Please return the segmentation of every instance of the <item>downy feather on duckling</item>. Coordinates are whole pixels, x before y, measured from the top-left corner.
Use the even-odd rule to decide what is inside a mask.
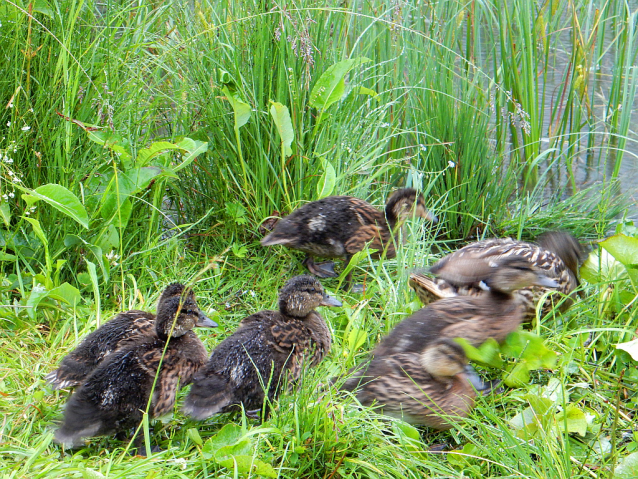
[[[487,291],[479,296],[457,296],[438,300],[421,309],[399,323],[373,350],[372,356],[386,356],[392,354],[422,351],[425,346],[442,337],[453,338],[464,338],[477,347],[489,338],[493,338],[500,343],[522,323],[524,313],[520,297],[514,294],[516,290],[533,285],[549,287],[556,287],[556,282],[546,277],[526,260],[513,255],[497,259],[466,258],[458,264],[454,274],[455,279],[465,277],[473,281],[480,282]],[[448,281],[452,274],[445,276]]]
[[[237,331],[223,341],[214,349],[208,362],[193,379],[193,384],[184,404],[184,412],[196,419],[204,419],[215,414],[240,410],[242,405],[248,411],[253,412],[261,409],[264,403],[266,388],[268,400],[276,397],[286,374],[290,380],[297,380],[306,361],[312,366],[318,365],[331,348],[331,333],[322,316],[314,310],[319,306],[341,306],[340,302],[326,294],[318,280],[310,275],[302,275],[290,279],[279,292],[279,311],[261,311],[242,320]]]
[[[48,374],[46,379],[53,389],[60,389],[76,387],[109,355],[128,342],[139,340],[140,336],[154,336],[156,329],[155,323],[156,315],[148,312],[137,310],[129,310],[118,314],[88,335],[84,339],[77,347],[62,360],[58,369]],[[184,300],[182,307],[182,314],[194,317],[195,327],[213,327],[217,326],[197,306],[194,296],[190,293]],[[173,299],[181,297],[184,290],[184,285],[177,283],[172,283],[166,287],[159,298],[157,307],[158,313]]]
[[[518,257],[527,261],[549,278],[557,282],[555,287],[540,286],[536,285],[523,288],[517,292],[523,302],[525,322],[532,320],[536,314],[536,306],[541,297],[548,291],[555,290],[568,297],[557,300],[556,295],[549,295],[542,306],[542,314],[548,314],[557,302],[559,310],[563,312],[569,308],[573,301],[570,295],[579,284],[578,277],[578,267],[583,255],[580,243],[570,234],[563,231],[551,231],[540,236],[537,244],[503,238],[488,239],[470,244],[448,255],[439,261],[429,271],[439,277],[433,278],[421,273],[411,273],[409,281],[410,286],[414,289],[422,303],[426,305],[438,299],[459,296],[478,296],[485,293],[477,281],[467,277],[456,278],[459,263],[468,258],[472,261],[477,258],[492,261],[507,257]]]
[[[393,236],[396,228],[412,215],[436,222],[436,216],[426,210],[423,195],[411,188],[396,190],[388,199],[384,212],[380,211],[364,200],[348,196],[332,196],[305,204],[277,222],[273,231],[260,241],[263,246],[280,245],[305,252],[307,256],[304,263],[310,272],[321,278],[336,276],[333,263],[315,264],[314,256],[330,258],[344,258],[346,267],[354,254],[360,251],[370,242],[370,248],[377,250],[373,257],[378,258],[385,252],[386,258],[394,258],[396,254]]]
[[[194,374],[206,363],[207,353],[203,344],[192,330],[203,316],[197,305],[192,291],[181,285],[172,284],[166,289],[173,293],[162,297],[154,323],[154,334],[141,334],[130,337],[114,351],[104,357],[73,393],[65,408],[63,421],[55,434],[55,441],[67,447],[76,447],[82,444],[84,438],[122,431],[139,425],[152,393],[150,417],[155,418],[168,415],[173,410],[178,384],[182,387],[190,383]],[[209,326],[218,326],[209,319]],[[153,387],[159,367],[159,375]]]
[[[342,390],[353,391],[361,404],[367,406],[378,404],[385,415],[398,418],[413,424],[424,425],[440,430],[450,429],[455,418],[465,418],[473,408],[477,392],[484,394],[492,390],[495,384],[484,384],[469,363],[462,347],[450,339],[443,338],[432,341],[421,353],[402,353],[385,356],[377,356],[370,362],[366,364],[343,384]]]

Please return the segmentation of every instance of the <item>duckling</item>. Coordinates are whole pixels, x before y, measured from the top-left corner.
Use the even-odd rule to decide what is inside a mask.
[[[425,425],[438,430],[445,430],[452,427],[451,418],[445,416],[465,418],[473,408],[477,391],[483,393],[489,392],[495,385],[483,383],[469,363],[462,347],[450,339],[442,338],[429,343],[421,353],[402,353],[385,356],[377,356],[365,367],[347,380],[341,389],[355,392],[360,403],[365,406],[379,404],[384,414],[401,419],[412,424]]]
[[[413,215],[436,222],[438,218],[425,209],[425,201],[422,194],[411,188],[396,190],[388,200],[384,212],[378,210],[364,200],[348,196],[332,196],[308,203],[297,209],[277,223],[273,231],[260,241],[264,247],[278,244],[305,252],[306,256],[304,263],[310,272],[321,278],[336,277],[333,262],[318,264],[314,262],[314,256],[333,258],[344,258],[346,267],[352,256],[370,243],[370,247],[378,251],[372,257],[379,258],[385,250],[386,258],[394,258],[396,254],[393,236],[396,227],[401,226],[406,219]],[[349,284],[350,274],[345,283]]]
[[[299,378],[303,365],[308,360],[311,366],[318,365],[331,348],[331,334],[323,318],[314,309],[319,306],[342,306],[339,301],[327,295],[317,279],[308,274],[291,278],[279,292],[279,311],[261,311],[242,320],[237,331],[223,341],[214,349],[206,366],[194,377],[193,384],[184,404],[184,412],[196,419],[205,419],[215,414],[240,410],[242,405],[252,416],[263,407],[265,396],[270,400],[276,397],[285,374],[293,381]]]
[[[441,298],[447,298],[457,296],[477,296],[485,293],[477,282],[462,278],[455,278],[453,272],[464,258],[483,258],[489,261],[507,257],[518,257],[527,261],[548,277],[558,284],[554,287],[540,286],[536,285],[523,288],[517,292],[523,302],[524,322],[533,320],[536,314],[536,306],[541,297],[549,290],[555,290],[567,296],[557,307],[562,313],[574,303],[570,295],[579,284],[578,277],[578,266],[583,254],[580,244],[572,235],[563,231],[552,231],[540,236],[537,244],[513,240],[509,238],[498,238],[485,240],[470,244],[445,257],[435,264],[430,271],[440,277],[433,279],[421,273],[410,274],[409,284],[413,288],[424,305]],[[542,305],[542,314],[544,315],[551,311],[555,303],[555,297],[550,294]],[[452,274],[449,280],[442,277],[447,274]]]
[[[155,315],[151,313],[137,310],[131,310],[119,313],[85,338],[78,347],[66,356],[61,362],[59,368],[47,375],[46,380],[54,390],[76,387],[109,355],[126,343],[138,340],[140,336],[155,336]],[[195,327],[217,327],[216,323],[207,318],[197,305],[192,292],[183,300],[182,313],[196,317]],[[165,288],[158,302],[158,314],[167,307],[172,307],[175,298],[180,298],[184,290],[184,285],[177,283],[172,283]]]
[[[84,438],[118,432],[138,426],[151,397],[150,417],[157,418],[168,414],[173,410],[178,384],[182,387],[190,383],[194,374],[206,363],[207,355],[206,349],[192,329],[201,320],[202,314],[197,305],[192,291],[182,285],[174,284],[167,288],[171,294],[162,296],[154,323],[155,329],[154,334],[138,334],[130,337],[102,359],[73,393],[66,406],[62,423],[55,433],[55,441],[67,447],[76,447],[82,444]],[[155,381],[159,368],[159,376]]]
[[[450,273],[445,272],[442,277],[447,281],[463,279],[481,284],[489,291],[479,296],[458,296],[442,299],[434,302],[400,322],[373,350],[372,356],[385,356],[398,353],[421,352],[426,345],[441,337],[454,338],[459,337],[464,338],[477,347],[489,338],[493,338],[500,343],[504,341],[507,335],[516,329],[523,320],[523,310],[520,298],[512,293],[517,290],[532,285],[554,288],[558,284],[537,270],[525,259],[515,255],[496,259],[473,258],[465,257],[461,260],[455,261],[457,268],[450,268]]]

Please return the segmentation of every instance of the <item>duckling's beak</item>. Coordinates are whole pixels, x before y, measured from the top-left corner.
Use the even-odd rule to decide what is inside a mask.
[[[557,288],[559,285],[556,281],[547,277],[543,275],[538,275],[537,282],[535,283],[539,286],[549,287],[553,288]]]
[[[476,371],[472,366],[468,364],[464,368],[464,373],[467,375],[468,379],[474,388],[478,391],[485,389],[485,385],[479,376]]]
[[[438,221],[438,217],[431,212],[427,210],[425,212],[424,218],[430,221],[434,224],[437,224],[439,220]]]
[[[218,324],[207,317],[204,313],[200,311],[198,317],[198,319],[195,326],[198,327],[202,327],[213,328],[218,327]]]
[[[337,299],[326,294],[325,293],[323,299],[320,305],[322,306],[337,307],[341,307],[342,303],[338,300]]]

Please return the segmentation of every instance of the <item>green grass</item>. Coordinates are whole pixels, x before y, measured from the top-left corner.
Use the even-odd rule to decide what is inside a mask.
[[[636,85],[636,13],[628,2],[548,1],[471,2],[359,1],[331,4],[302,0],[289,3],[193,1],[149,4],[0,0],[0,210],[0,404],[4,413],[0,429],[0,473],[5,477],[237,477],[242,474],[215,461],[205,445],[229,422],[246,428],[253,458],[271,465],[280,477],[539,477],[607,478],[638,445],[631,420],[637,406],[634,361],[613,344],[632,339],[636,327],[635,288],[628,282],[585,284],[583,299],[564,315],[552,314],[534,327],[560,356],[556,369],[534,373],[531,384],[481,399],[471,417],[443,434],[389,422],[326,387],[328,378],[342,374],[362,358],[391,327],[419,306],[406,284],[409,271],[474,238],[494,235],[533,238],[546,229],[566,228],[586,242],[604,238],[632,202],[618,184],[636,147],[631,124]],[[277,248],[260,248],[260,223],[324,194],[352,194],[381,207],[390,191],[399,186],[416,186],[442,222],[433,227],[413,221],[396,259],[378,262],[362,257],[354,277],[368,287],[364,296],[340,294],[338,279],[324,282],[344,303],[344,309],[323,311],[333,330],[334,350],[293,392],[282,395],[270,420],[262,424],[225,416],[202,423],[189,422],[178,412],[169,424],[151,426],[151,435],[166,451],[148,459],[130,458],[121,442],[102,437],[74,454],[62,454],[49,435],[67,397],[46,387],[43,378],[83,336],[120,309],[152,309],[161,288],[171,281],[193,281],[203,308],[212,311],[221,328],[200,334],[210,350],[248,314],[275,306],[277,288],[301,270],[301,255]],[[89,228],[48,200],[28,204],[23,196],[44,184],[62,185],[79,200]],[[331,66],[349,59],[358,59],[343,76],[343,93],[321,112],[312,93]],[[144,149],[159,141],[178,143],[186,138],[205,143],[186,167],[179,169],[190,149],[169,149],[144,163]],[[273,101],[285,106],[290,115],[291,155],[282,150],[281,134],[270,112]],[[532,438],[513,428],[512,419],[530,407],[539,420]],[[569,433],[567,409],[587,415],[587,434]],[[229,94],[249,118],[237,128]],[[430,444],[448,443],[461,453],[428,452]],[[583,165],[601,176],[581,180]],[[95,141],[99,134],[112,140],[107,148]],[[356,348],[356,331],[363,331],[366,340]],[[557,379],[561,395],[547,390]],[[100,133],[86,133],[94,124],[104,128]]]

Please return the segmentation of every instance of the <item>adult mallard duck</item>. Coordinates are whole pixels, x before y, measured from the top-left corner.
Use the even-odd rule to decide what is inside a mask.
[[[440,430],[450,429],[454,418],[465,418],[472,410],[477,392],[484,393],[490,391],[494,385],[483,383],[469,363],[462,347],[450,339],[442,338],[429,343],[421,353],[402,353],[385,356],[377,356],[347,380],[342,387],[343,390],[354,391],[359,402],[366,407],[377,403],[386,415],[399,418],[413,424],[425,425]]]
[[[153,334],[141,334],[130,336],[124,344],[120,343],[116,350],[105,356],[80,384],[70,398],[66,406],[62,423],[55,433],[55,441],[67,447],[81,446],[84,438],[118,432],[138,426],[151,396],[150,416],[157,418],[169,414],[173,409],[178,385],[183,386],[189,384],[194,374],[206,363],[207,353],[202,343],[192,330],[202,316],[195,302],[193,294],[182,285],[173,284],[169,286],[171,294],[167,297],[162,297],[154,323],[155,329]]]
[[[426,305],[438,299],[459,296],[477,296],[485,293],[478,281],[463,277],[457,277],[459,263],[467,259],[483,259],[487,261],[497,261],[502,258],[515,257],[523,259],[536,268],[546,276],[556,282],[556,286],[552,287],[535,285],[522,288],[517,292],[523,303],[525,321],[531,321],[536,316],[536,306],[540,298],[548,291],[557,291],[566,296],[557,301],[556,295],[549,295],[542,306],[542,314],[548,314],[557,303],[560,311],[564,312],[573,302],[570,295],[579,284],[578,277],[578,267],[583,253],[580,245],[574,237],[567,232],[555,231],[542,234],[537,244],[503,238],[488,239],[470,244],[443,258],[432,267],[430,272],[438,277],[433,279],[421,273],[410,274],[409,284],[416,292],[422,303]]]
[[[184,412],[196,419],[204,419],[215,414],[241,410],[242,404],[246,411],[254,415],[263,407],[265,397],[272,401],[277,395],[285,376],[294,381],[299,378],[304,363],[308,361],[311,366],[318,365],[331,348],[331,334],[322,316],[314,310],[319,306],[341,306],[340,302],[326,294],[318,280],[309,274],[291,278],[279,292],[279,311],[261,311],[242,320],[237,331],[218,345],[214,350],[206,366],[194,377],[193,384],[184,404]]]
[[[420,353],[425,346],[442,337],[453,338],[459,337],[464,338],[477,347],[490,337],[501,343],[510,332],[514,331],[522,321],[524,313],[520,296],[513,294],[516,290],[533,285],[549,287],[556,287],[557,283],[544,275],[523,258],[514,255],[495,259],[475,258],[463,257],[458,259],[456,267],[441,273],[446,281],[465,281],[480,283],[487,293],[477,296],[456,296],[439,300],[434,302],[403,320],[376,346],[372,353],[373,357],[410,352]]]
[[[412,215],[433,221],[437,221],[436,217],[425,208],[425,201],[422,195],[412,188],[396,190],[388,200],[384,212],[380,211],[365,201],[349,196],[334,196],[311,202],[297,209],[277,223],[273,231],[261,240],[262,246],[280,245],[306,252],[304,263],[310,272],[321,278],[337,276],[332,262],[319,264],[314,262],[314,256],[333,258],[344,258],[346,267],[354,253],[361,251],[369,242],[371,248],[378,251],[372,256],[378,259],[384,252],[387,258],[396,257],[395,244],[393,236],[396,228]]]
[[[131,341],[137,341],[140,336],[153,337],[156,332],[156,315],[148,312],[137,310],[121,312],[84,338],[80,345],[64,358],[57,369],[46,376],[47,382],[55,389],[62,389],[78,386],[97,366],[102,361],[121,346]],[[216,323],[207,318],[197,305],[194,295],[191,290],[183,299],[182,308],[179,313],[185,318],[180,324],[192,324],[196,327],[217,327]],[[171,314],[176,299],[180,298],[184,292],[184,285],[177,283],[172,283],[165,288],[160,297],[157,309],[159,315]],[[172,310],[167,313],[166,308]]]

